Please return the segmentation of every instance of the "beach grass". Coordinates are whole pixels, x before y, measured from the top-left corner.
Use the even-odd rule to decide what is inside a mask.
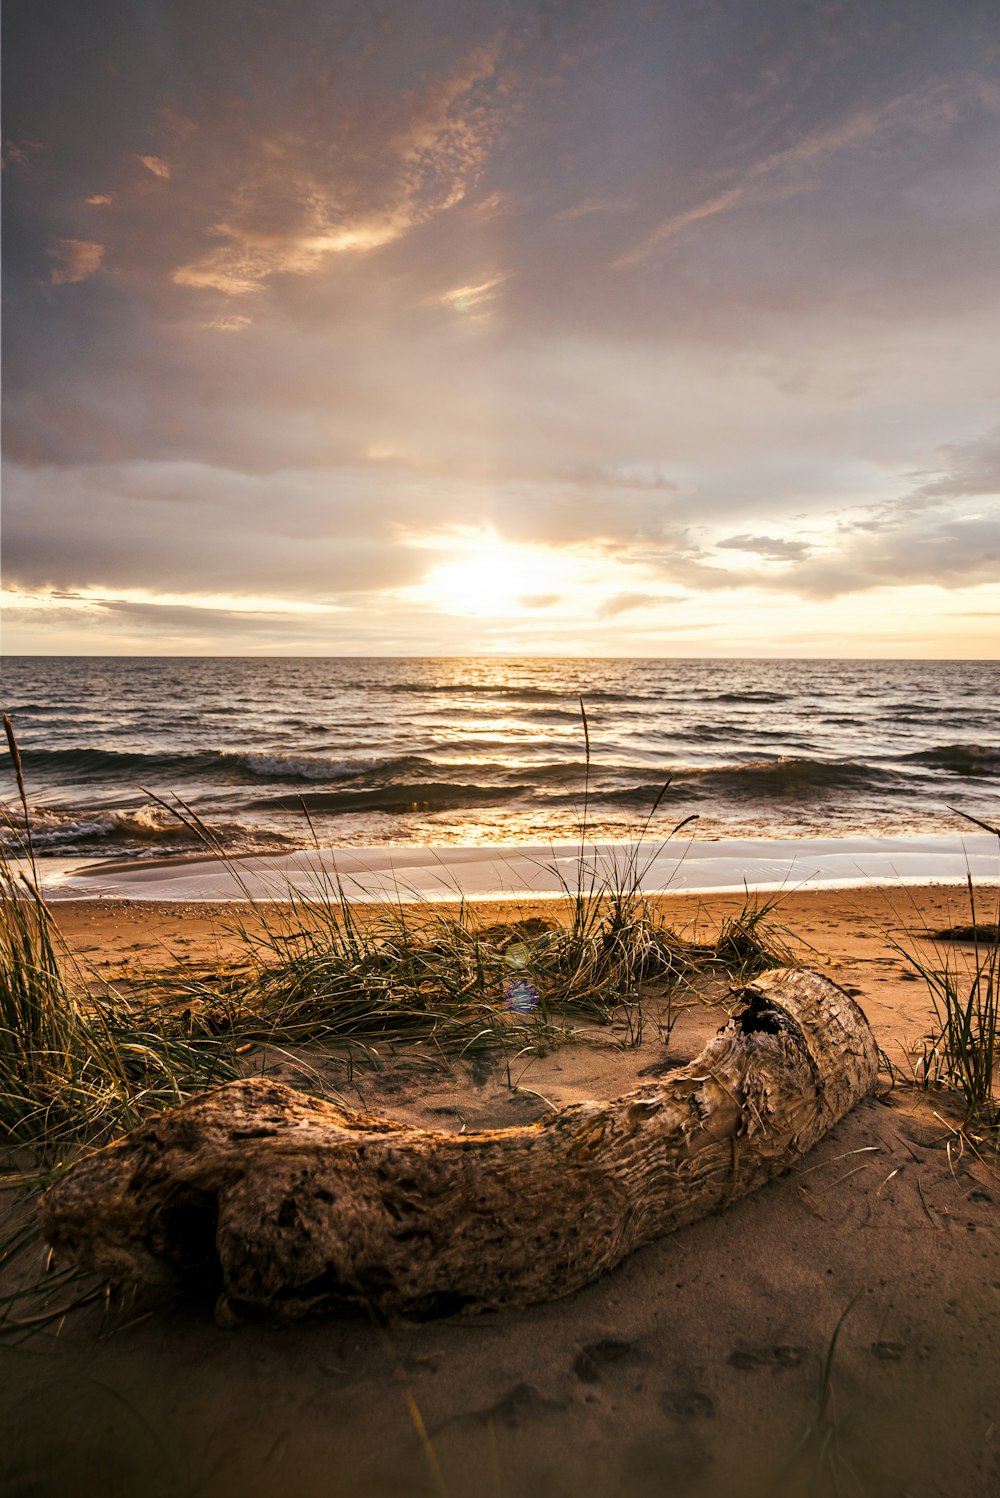
[[[914,949],[913,944],[893,940],[896,950],[903,954],[925,983],[934,1006],[935,1028],[924,1042],[916,1066],[918,1080],[926,1087],[944,1086],[956,1090],[964,1100],[966,1126],[986,1128],[1000,1141],[1000,947],[997,921],[983,922],[979,913],[980,898],[970,878],[968,884],[969,924],[925,934],[931,951]]]
[[[985,1130],[995,1149],[1000,1149],[1000,919],[1000,895],[990,916],[983,913],[983,899],[970,875],[966,881],[969,919],[940,929],[917,932],[921,945],[889,935],[888,942],[910,965],[926,985],[933,1005],[936,1026],[923,1043],[915,1068],[916,1080],[926,1088],[944,1087],[958,1092],[965,1106],[964,1132]],[[960,811],[958,815],[1000,839],[1000,827]]]

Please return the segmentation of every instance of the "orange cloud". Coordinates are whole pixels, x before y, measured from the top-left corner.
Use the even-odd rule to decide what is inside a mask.
[[[59,240],[58,248],[48,251],[49,257],[62,263],[51,271],[50,282],[54,285],[79,282],[94,274],[101,267],[106,247],[97,243],[71,239]]]
[[[105,194],[96,194],[85,198],[86,205],[97,206],[111,205],[112,201],[111,195]]]
[[[460,314],[472,314],[478,317],[486,315],[496,298],[497,290],[510,277],[505,274],[494,274],[481,282],[460,286],[449,291],[438,299],[441,304]]]
[[[137,160],[151,173],[155,176],[164,179],[169,179],[171,174],[170,166],[163,158],[151,155],[138,155]]]
[[[227,243],[172,273],[173,283],[240,297],[254,292],[274,274],[312,275],[333,255],[368,253],[402,238],[415,227],[459,202],[476,184],[508,106],[496,78],[496,52],[479,49],[449,77],[433,85],[412,103],[408,124],[390,135],[355,177],[344,176],[343,155],[330,151],[325,162],[296,166],[308,153],[308,144],[294,138],[262,140],[256,170],[236,189],[227,215],[208,232]]]

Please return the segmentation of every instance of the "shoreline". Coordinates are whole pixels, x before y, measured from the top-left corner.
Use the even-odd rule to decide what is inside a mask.
[[[253,900],[270,903],[296,898],[348,899],[353,904],[423,901],[540,899],[634,887],[651,896],[699,891],[707,895],[746,890],[773,893],[800,887],[823,888],[962,886],[971,878],[978,885],[1000,884],[1000,841],[988,833],[859,838],[735,839],[679,843],[529,844],[413,846],[409,845],[307,849],[281,855],[244,855],[97,861],[39,859],[44,896],[51,901],[124,899],[205,903]]]

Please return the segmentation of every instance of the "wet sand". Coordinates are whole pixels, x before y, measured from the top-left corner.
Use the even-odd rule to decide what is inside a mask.
[[[786,1176],[726,1210],[637,1252],[616,1271],[561,1302],[496,1315],[384,1327],[338,1318],[295,1327],[216,1327],[209,1307],[145,1292],[124,1312],[89,1306],[52,1330],[0,1347],[0,1422],[9,1433],[0,1461],[5,1493],[373,1495],[595,1495],[599,1498],[849,1493],[946,1497],[1000,1491],[994,1357],[1000,1334],[1000,1184],[993,1168],[959,1140],[953,1101],[888,1081],[879,1096],[864,1102]],[[377,1071],[357,1066],[343,1100],[435,1128],[523,1122],[573,1098],[610,1096],[639,1084],[667,1059],[694,1056],[724,1015],[699,1001],[677,1019],[667,1047],[654,1021],[638,1047],[566,1047],[514,1069],[483,1059],[414,1069],[404,1052]],[[933,1020],[926,988],[893,940],[934,961],[934,949],[918,933],[968,922],[967,900],[959,889],[806,890],[785,896],[774,915],[804,964],[826,971],[859,999],[884,1050],[904,1076]],[[70,946],[106,976],[182,954],[194,961],[225,960],[234,906],[61,903],[56,914]],[[674,927],[706,937],[744,897],[676,895],[663,900]],[[292,1081],[317,1059],[282,1053],[262,1058],[269,1073]],[[827,1400],[821,1373],[841,1317]],[[968,946],[947,945],[958,965]]]

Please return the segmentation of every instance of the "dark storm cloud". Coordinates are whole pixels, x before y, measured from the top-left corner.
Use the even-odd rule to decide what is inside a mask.
[[[12,0],[6,9],[6,438],[9,464],[4,566],[20,585],[262,594],[325,600],[414,582],[436,555],[408,541],[470,524],[518,541],[590,548],[698,592],[754,583],[811,598],[930,579],[948,588],[990,580],[998,437],[986,429],[984,396],[997,389],[1000,96],[996,8],[986,3],[604,5],[446,2],[248,5],[232,0]],[[605,602],[608,620],[646,607],[648,578]]]

